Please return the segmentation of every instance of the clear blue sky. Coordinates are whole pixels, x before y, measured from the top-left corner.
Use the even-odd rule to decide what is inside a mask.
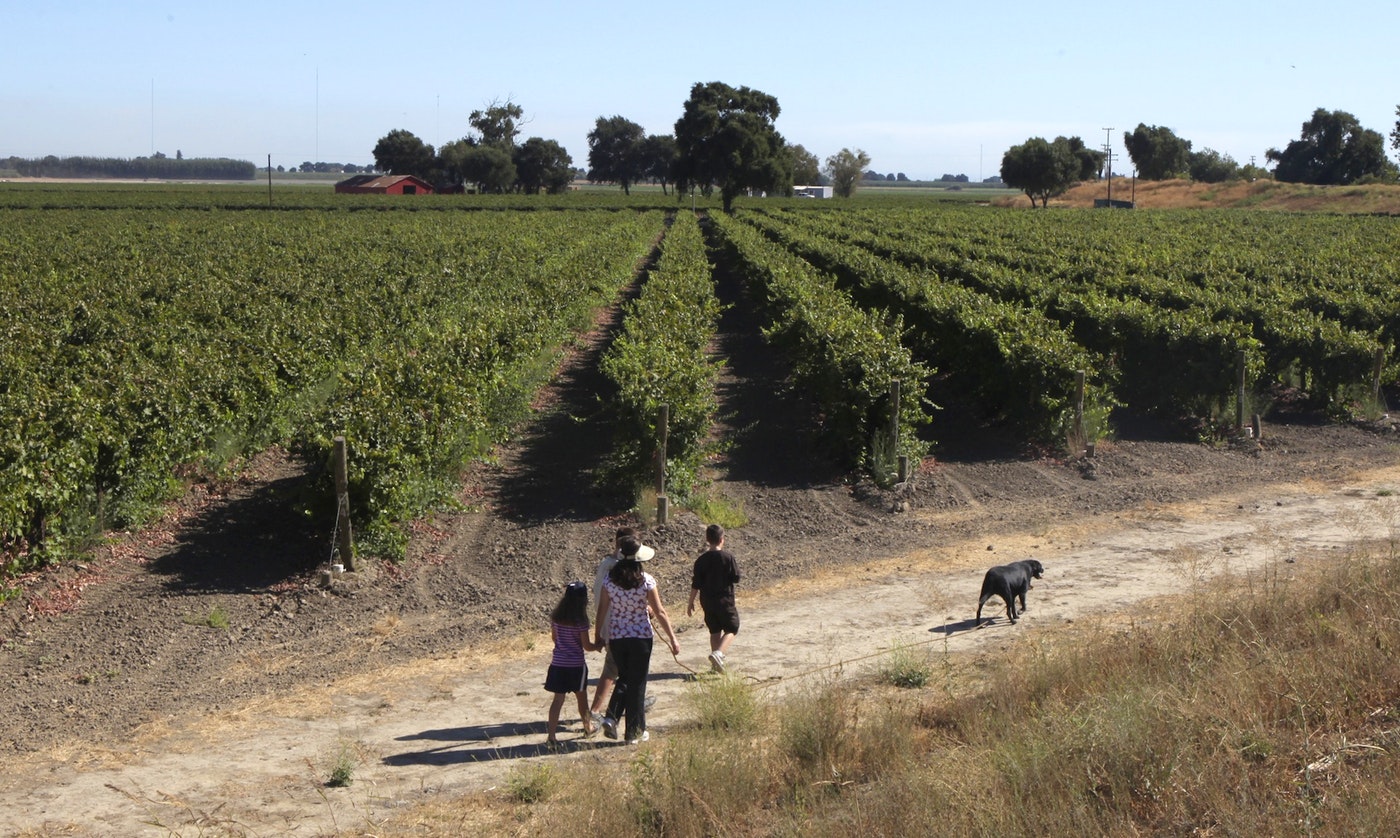
[[[580,3],[525,0],[486,3],[423,1],[417,3],[181,0],[0,0],[0,114],[0,157],[58,155],[228,157],[295,167],[305,160],[367,164],[379,137],[402,128],[435,145],[467,135],[470,111],[507,98],[523,106],[528,120],[521,135],[559,140],[578,166],[587,166],[586,136],[598,116],[622,115],[653,133],[670,133],[694,82],[720,81],[762,89],[780,101],[779,131],[823,159],[844,147],[864,149],[875,170],[931,179],[946,173],[982,178],[997,174],[1004,150],[1032,136],[1078,135],[1094,148],[1103,146],[1109,128],[1120,171],[1130,171],[1121,135],[1140,123],[1167,126],[1199,149],[1210,147],[1245,163],[1296,138],[1315,108],[1347,111],[1386,136],[1396,124],[1400,3],[1195,0],[1154,3],[1023,2],[835,2],[780,0]]]

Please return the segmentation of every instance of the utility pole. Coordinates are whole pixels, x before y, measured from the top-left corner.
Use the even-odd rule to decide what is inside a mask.
[[[1111,141],[1112,127],[1108,127],[1103,129],[1106,133],[1105,152],[1106,156],[1108,195],[1109,208],[1112,208],[1112,159],[1113,155]]]

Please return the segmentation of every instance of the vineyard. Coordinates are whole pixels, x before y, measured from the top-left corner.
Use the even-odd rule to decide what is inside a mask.
[[[310,464],[324,464],[337,434],[349,444],[351,510],[361,548],[392,557],[402,551],[407,522],[451,502],[460,472],[511,433],[596,310],[625,297],[623,329],[602,361],[617,425],[612,474],[639,480],[649,467],[659,407],[667,405],[670,468],[681,484],[695,478],[708,451],[717,363],[707,347],[722,308],[714,294],[712,266],[721,261],[748,285],[767,339],[782,350],[830,448],[847,467],[889,482],[896,458],[938,450],[940,404],[954,400],[1036,445],[1060,448],[1105,437],[1119,408],[1190,420],[1207,435],[1225,433],[1241,389],[1253,413],[1284,391],[1306,399],[1339,420],[1381,411],[1385,386],[1395,382],[1400,310],[1393,218],[1210,212],[1170,213],[1012,212],[970,206],[792,201],[743,202],[735,215],[695,214],[673,197],[588,194],[547,199],[434,196],[407,204],[370,196],[269,193],[253,188],[67,189],[0,190],[0,504],[0,552],[10,573],[80,549],[107,528],[140,525],[192,475],[217,472],[272,444],[285,444]],[[324,474],[300,504],[315,512],[331,497]]]

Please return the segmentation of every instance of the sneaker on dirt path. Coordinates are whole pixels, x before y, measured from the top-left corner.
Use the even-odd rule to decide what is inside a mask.
[[[714,651],[708,655],[712,671],[718,674],[723,674],[725,670],[724,657],[722,652]]]
[[[638,737],[627,740],[627,743],[634,746],[649,740],[649,731],[643,731]]]
[[[644,700],[644,710],[648,711],[656,704],[656,696],[652,694],[648,694]]]
[[[615,740],[618,738],[617,731],[617,721],[610,718],[604,718],[601,722],[603,733],[606,738]]]

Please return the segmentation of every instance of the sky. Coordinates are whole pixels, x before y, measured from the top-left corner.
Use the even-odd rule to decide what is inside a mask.
[[[587,167],[587,135],[599,117],[624,116],[653,134],[671,134],[693,84],[714,81],[761,90],[779,101],[778,131],[822,160],[845,148],[865,150],[875,171],[923,179],[964,174],[977,181],[997,174],[1005,150],[1032,137],[1080,136],[1091,148],[1113,147],[1115,171],[1131,172],[1122,137],[1139,124],[1167,127],[1194,145],[1262,166],[1267,149],[1286,147],[1317,108],[1346,111],[1386,137],[1396,127],[1399,3],[1388,0],[1318,2],[1221,0],[1139,3],[909,0],[854,3],[819,0],[711,0],[705,3],[420,0],[416,3],[182,0],[0,0],[0,157],[143,156],[227,157],[294,168],[304,161],[371,164],[375,142],[394,129],[408,130],[435,147],[470,134],[469,113],[508,99],[525,109],[521,140],[535,135],[560,142],[578,167]]]

